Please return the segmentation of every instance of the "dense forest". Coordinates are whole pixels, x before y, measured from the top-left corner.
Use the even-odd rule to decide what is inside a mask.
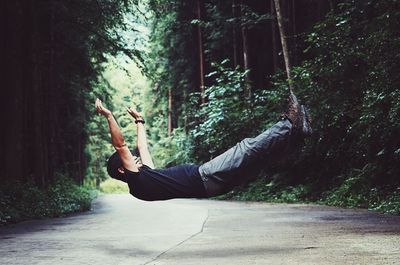
[[[228,194],[225,198],[278,201],[317,201],[334,205],[363,207],[396,213],[400,213],[400,33],[400,0],[369,1],[267,0],[262,1],[240,0],[194,0],[186,1],[136,0],[114,1],[107,0],[65,1],[58,0],[32,1],[1,1],[2,39],[1,46],[3,93],[0,101],[4,118],[1,133],[1,221],[10,219],[12,202],[24,197],[24,191],[34,189],[33,195],[43,190],[51,190],[53,197],[65,183],[75,182],[73,192],[80,201],[83,184],[98,186],[106,177],[104,166],[111,150],[107,129],[94,112],[93,101],[98,96],[116,113],[122,113],[127,104],[135,104],[143,113],[146,119],[151,147],[157,166],[168,166],[186,162],[202,163],[217,155],[243,138],[254,136],[275,122],[284,110],[289,86],[293,89],[303,103],[312,111],[314,133],[297,152],[278,164],[269,165],[255,183]],[[111,61],[132,79],[147,79],[146,84],[129,85],[123,96],[112,84],[106,73]],[[126,133],[132,127],[128,116],[123,116],[118,120]],[[120,61],[129,61],[139,68],[133,72]],[[35,201],[28,196],[29,203],[18,206],[34,205]],[[133,131],[127,138],[131,143],[135,137]]]
[[[107,57],[120,53],[133,58],[137,52],[126,45],[123,38],[118,32],[118,28],[126,27],[125,16],[127,12],[134,14],[135,1],[66,1],[48,0],[44,1],[24,0],[16,1],[1,1],[0,6],[2,28],[1,54],[3,90],[0,103],[4,117],[1,133],[1,149],[0,164],[2,168],[0,198],[0,221],[18,220],[35,216],[57,215],[61,213],[88,208],[91,196],[88,191],[77,186],[83,184],[88,167],[96,154],[93,149],[88,149],[89,137],[93,135],[100,139],[108,137],[104,129],[98,130],[92,120],[94,116],[93,104],[95,97],[101,95],[106,103],[113,90],[101,76]],[[102,168],[106,164],[103,156]]]
[[[151,37],[151,48],[145,70],[153,81],[153,90],[160,115],[156,116],[154,107],[147,113],[151,117],[161,117],[170,138],[167,142],[155,131],[151,135],[156,147],[172,150],[165,158],[165,164],[196,160],[202,162],[220,153],[244,137],[254,136],[276,121],[284,106],[290,85],[300,98],[311,110],[315,132],[300,151],[278,165],[271,165],[255,184],[227,196],[232,198],[283,201],[299,201],[310,200],[337,205],[358,206],[395,212],[399,211],[400,160],[399,117],[400,113],[399,94],[399,31],[400,1],[318,1],[304,0],[300,1],[168,1],[150,1],[154,14]]]

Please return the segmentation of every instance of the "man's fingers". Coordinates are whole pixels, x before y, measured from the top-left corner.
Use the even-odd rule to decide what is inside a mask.
[[[104,108],[102,104],[101,100],[99,100],[99,108],[102,112],[104,109]]]
[[[140,117],[141,116],[140,113],[130,107],[127,108],[129,109],[127,109],[129,113],[135,116],[136,117]]]
[[[130,107],[127,108],[128,113],[135,117],[136,115],[137,117],[137,112]]]
[[[100,115],[103,111],[103,109],[101,101],[99,98],[96,98],[95,107],[96,105],[96,110]]]
[[[96,102],[96,108],[99,112],[101,109],[101,102],[97,97]]]

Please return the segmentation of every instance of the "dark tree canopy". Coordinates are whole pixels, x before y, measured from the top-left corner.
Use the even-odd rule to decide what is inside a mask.
[[[134,2],[129,1],[123,2],[101,0],[91,1],[20,1],[2,1],[0,10],[2,23],[1,32],[2,38],[1,47],[3,91],[1,105],[4,118],[1,133],[1,158],[2,178],[8,179],[33,180],[40,186],[50,184],[57,173],[71,175],[77,182],[83,182],[87,161],[84,152],[87,137],[86,124],[91,113],[93,94],[96,90],[99,77],[106,54],[127,53],[132,56],[134,52],[126,50],[115,29],[123,23],[123,15]],[[105,98],[107,86],[103,87],[101,93]]]

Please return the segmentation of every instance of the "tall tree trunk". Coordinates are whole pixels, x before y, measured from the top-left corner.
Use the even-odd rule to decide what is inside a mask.
[[[32,132],[34,135],[34,145],[33,149],[35,154],[31,156],[34,161],[34,173],[35,183],[39,185],[44,185],[45,181],[44,156],[45,151],[44,140],[43,141],[44,135],[42,128],[43,113],[45,113],[41,107],[43,106],[42,97],[42,92],[40,88],[43,86],[41,78],[41,69],[43,66],[37,62],[39,55],[35,56],[34,63],[33,72],[34,76],[33,89],[33,96],[31,106],[33,113],[33,128]]]
[[[243,53],[244,69],[247,70],[250,68],[249,65],[249,51],[248,44],[247,31],[243,26],[241,30],[243,45]]]
[[[233,65],[235,68],[238,64],[239,65],[238,55],[237,36],[237,25],[236,21],[237,15],[237,5],[236,0],[233,0],[232,3],[232,13],[234,20],[235,18],[232,28],[232,32],[233,36],[232,40],[233,50]]]
[[[199,72],[200,76],[199,77],[200,85],[201,99],[201,103],[204,104],[205,102],[205,96],[204,71],[204,56],[203,47],[202,36],[201,27],[199,23],[198,25],[198,39],[199,59]],[[201,18],[201,8],[200,1],[202,0],[197,0],[197,18],[200,22]]]
[[[274,19],[272,20],[271,21],[271,26],[272,44],[272,53],[273,69],[273,73],[275,73],[278,68],[278,48],[276,34],[276,23]],[[275,0],[268,0],[270,1],[270,5],[271,15],[273,15],[274,16],[276,14],[273,2]]]
[[[187,135],[189,129],[188,108],[187,104],[184,104],[183,109],[184,107],[184,130]],[[187,95],[187,91],[185,89],[183,92],[183,98],[186,102],[187,101],[189,100]]]
[[[171,136],[172,132],[172,90],[170,87],[168,90],[168,136]]]
[[[245,71],[250,69],[249,58],[249,47],[248,42],[247,29],[243,26],[241,26],[242,43],[243,47],[243,61]],[[245,77],[247,86],[246,84],[247,94],[248,98],[251,98],[252,90],[251,90],[249,74],[248,72]],[[245,15],[244,14],[243,9],[243,0],[241,2],[241,16]]]
[[[96,148],[96,161],[94,165],[93,171],[95,178],[95,184],[97,189],[101,188],[100,187],[101,180],[100,176],[101,166],[101,162],[100,162],[102,155],[100,149]],[[99,142],[99,138],[98,137],[94,137],[95,146],[100,146]]]
[[[293,91],[292,79],[291,70],[291,62],[289,57],[289,53],[285,28],[285,26],[282,15],[281,11],[280,2],[279,0],[274,0],[277,18],[279,28],[280,36],[283,52],[286,70],[289,86],[289,90]]]
[[[289,21],[291,28],[292,32],[289,34],[293,36],[292,39],[291,45],[293,53],[292,56],[292,64],[293,62],[296,66],[298,59],[298,55],[296,41],[297,27],[296,29],[297,24],[296,11],[296,0],[292,0],[290,4],[290,10],[291,18]]]
[[[332,11],[333,13],[334,9],[334,5],[335,7],[333,0],[329,0],[330,11]]]
[[[35,136],[32,132],[35,124],[32,111],[33,107],[32,100],[35,96],[33,90],[34,83],[36,80],[33,71],[37,54],[37,38],[35,38],[37,31],[36,20],[33,0],[26,1],[29,7],[29,11],[25,17],[29,26],[29,32],[23,33],[27,37],[26,41],[25,56],[28,61],[24,66],[26,73],[24,74],[25,78],[25,82],[24,87],[25,91],[24,96],[24,138],[25,136],[24,145],[24,156],[23,160],[26,167],[23,177],[24,180],[35,181],[34,169],[35,167],[35,159],[32,158],[35,151],[34,146],[34,142]]]
[[[2,52],[6,52],[5,56],[7,64],[5,64],[1,71],[6,75],[2,76],[2,84],[4,83],[4,79],[9,80],[9,87],[5,81],[6,86],[3,85],[2,93],[1,97],[3,97],[4,90],[8,96],[5,109],[6,114],[3,113],[3,128],[5,137],[0,140],[5,141],[5,149],[2,148],[0,152],[4,152],[5,160],[5,164],[2,168],[2,175],[10,179],[20,179],[24,169],[21,165],[23,165],[23,125],[24,113],[20,110],[23,108],[24,88],[25,82],[24,75],[27,70],[25,54],[24,50],[28,42],[30,36],[29,31],[29,10],[28,6],[16,0],[15,3],[11,3],[8,10],[12,15],[5,14],[8,18],[5,24],[2,24],[2,27],[9,27],[9,35],[3,35],[2,42],[5,43],[7,50]],[[12,1],[4,1],[7,2],[14,2]],[[27,37],[24,33],[28,34]]]
[[[55,7],[54,2],[50,2],[50,19],[49,23],[50,45],[50,54],[48,84],[48,91],[47,96],[46,94],[49,109],[48,114],[48,119],[51,126],[48,128],[49,132],[49,137],[47,141],[49,146],[48,156],[49,164],[49,172],[48,181],[51,182],[54,180],[54,170],[57,166],[57,146],[55,142],[58,126],[57,122],[58,110],[56,95],[55,90],[55,66],[55,30],[54,26],[55,22]]]
[[[77,168],[77,184],[78,182],[81,186],[83,184],[84,174],[84,158],[83,160],[84,146],[85,144],[83,140],[84,138],[82,134],[84,133],[81,133],[81,136],[79,140],[77,154]]]

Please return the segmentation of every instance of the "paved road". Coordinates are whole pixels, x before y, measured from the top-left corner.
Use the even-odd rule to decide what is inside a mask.
[[[108,264],[114,265],[127,264],[197,264],[341,264],[400,264],[400,217],[388,216],[361,210],[348,210],[319,206],[231,202],[204,200],[173,200],[161,202],[143,202],[135,199],[129,195],[110,195],[99,197],[94,203],[92,211],[64,218],[24,222],[16,225],[0,228],[0,264]]]

